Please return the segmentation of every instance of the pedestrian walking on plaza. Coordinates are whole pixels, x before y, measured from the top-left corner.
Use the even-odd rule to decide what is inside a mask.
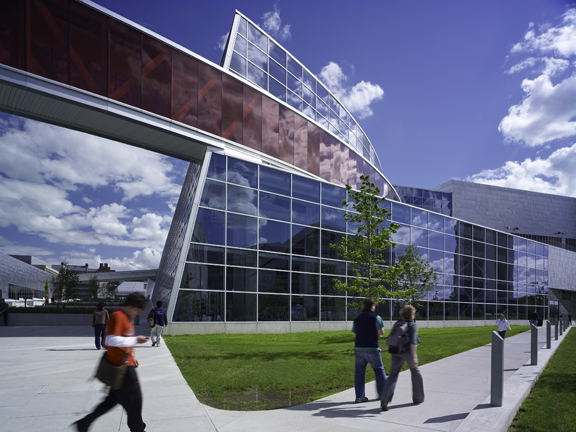
[[[506,336],[506,329],[507,327],[510,331],[511,330],[510,326],[508,322],[505,318],[504,314],[500,314],[499,320],[498,318],[495,323],[497,324],[498,328],[498,333],[504,340]]]
[[[423,403],[425,399],[422,375],[418,367],[417,346],[419,344],[418,337],[418,330],[417,325],[414,321],[415,315],[415,307],[408,305],[401,309],[400,314],[401,319],[399,322],[405,321],[408,325],[407,331],[408,335],[408,343],[406,349],[396,354],[392,354],[390,374],[387,379],[381,397],[381,408],[384,412],[389,410],[389,405],[392,400],[400,371],[405,361],[410,368],[412,384],[412,395],[413,403],[418,404]]]
[[[571,325],[572,320],[572,316],[571,313],[568,313],[569,326],[570,325]]]
[[[92,327],[94,328],[95,340],[96,349],[100,350],[104,344],[106,331],[106,327],[109,320],[109,316],[108,312],[104,307],[104,303],[101,302],[97,304],[97,309],[93,312],[92,323]]]
[[[0,299],[0,313],[3,317],[5,327],[6,326],[8,326],[8,313],[9,307],[4,298]]]
[[[78,432],[87,432],[92,422],[119,404],[126,410],[128,426],[131,432],[144,432],[146,426],[142,419],[142,395],[138,378],[135,369],[139,366],[134,354],[134,345],[147,342],[149,338],[144,336],[136,336],[131,319],[135,317],[146,308],[146,299],[141,293],[130,293],[126,299],[122,308],[111,315],[106,334],[106,360],[111,364],[120,366],[126,358],[127,367],[122,387],[117,390],[110,388],[108,396],[97,406],[93,412],[72,424]]]
[[[162,308],[163,302],[157,300],[155,309],[151,310],[147,318],[154,318],[154,325],[151,329],[150,337],[152,342],[152,346],[160,346],[162,341],[161,337],[163,333],[164,328],[168,325],[167,312]]]
[[[384,331],[384,325],[381,317],[374,312],[375,308],[375,301],[371,298],[364,299],[362,312],[354,321],[352,331],[355,335],[355,367],[354,384],[356,397],[355,402],[358,403],[369,401],[365,394],[365,375],[367,364],[371,366],[374,371],[376,379],[376,386],[378,398],[382,393],[386,379],[384,367],[382,362],[381,351],[379,347],[379,337],[383,335]]]
[[[538,325],[539,317],[536,310],[532,310],[534,311],[529,314],[529,322],[535,326],[537,326]]]

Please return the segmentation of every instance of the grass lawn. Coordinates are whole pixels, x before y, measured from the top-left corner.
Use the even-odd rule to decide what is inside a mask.
[[[213,407],[235,410],[256,410],[280,408],[306,403],[353,387],[354,363],[354,337],[352,331],[315,332],[284,334],[232,334],[165,336],[166,343],[183,375],[201,402]],[[419,329],[421,343],[418,349],[419,361],[421,365],[487,344],[491,342],[491,333],[496,326],[484,327],[473,327],[430,329]],[[509,336],[528,330],[528,326],[514,326]],[[383,360],[386,372],[390,371],[390,354],[384,353]],[[368,382],[375,378],[369,366],[366,375]]]
[[[510,427],[508,432],[531,432],[576,431],[576,331],[571,330],[548,363],[529,395],[525,400]]]

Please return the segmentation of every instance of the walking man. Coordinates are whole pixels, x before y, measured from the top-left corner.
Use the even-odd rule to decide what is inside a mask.
[[[131,432],[144,432],[146,426],[142,419],[142,395],[138,378],[135,369],[139,366],[134,354],[134,345],[147,342],[148,338],[144,336],[136,336],[131,319],[135,317],[146,308],[146,299],[141,293],[130,293],[126,299],[123,308],[111,314],[106,335],[106,358],[112,365],[121,365],[128,349],[127,368],[122,388],[118,390],[110,389],[108,396],[98,405],[94,411],[73,424],[78,432],[87,432],[92,422],[119,404],[124,408],[127,414],[127,423]]]
[[[368,362],[374,371],[376,379],[376,386],[378,397],[380,397],[386,380],[386,376],[381,356],[379,345],[379,337],[384,334],[382,318],[375,313],[375,301],[371,298],[364,299],[362,313],[355,319],[352,330],[355,334],[355,371],[354,382],[356,399],[356,403],[366,402],[368,399],[365,395],[365,373]]]
[[[162,308],[163,302],[157,300],[155,309],[151,310],[148,316],[148,319],[153,317],[155,325],[151,328],[151,332],[150,337],[152,342],[152,346],[157,346],[158,348],[161,344],[164,327],[168,325],[167,315],[166,311]]]
[[[8,313],[9,307],[4,298],[3,297],[0,301],[0,313],[3,317],[5,327],[6,326],[8,326]]]
[[[536,310],[533,310],[529,315],[529,322],[535,326],[537,326],[538,325],[539,317]]]
[[[496,323],[498,327],[498,334],[504,339],[505,339],[506,333],[506,329],[507,327],[510,331],[511,330],[510,326],[508,322],[505,318],[504,314],[500,314],[500,316],[498,320],[496,320]]]
[[[401,320],[408,321],[408,344],[407,349],[397,354],[392,354],[391,368],[390,375],[387,379],[381,397],[381,407],[383,411],[388,411],[390,403],[393,397],[400,370],[404,362],[408,364],[410,369],[412,382],[412,396],[414,404],[421,404],[424,400],[424,392],[422,375],[418,367],[417,346],[419,344],[417,335],[418,331],[417,325],[414,321],[415,315],[415,309],[411,304],[401,309],[400,314]]]

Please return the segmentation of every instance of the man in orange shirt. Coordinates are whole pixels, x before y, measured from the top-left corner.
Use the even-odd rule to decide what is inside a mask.
[[[121,365],[128,352],[126,364],[127,368],[122,388],[118,390],[110,390],[108,396],[96,408],[93,412],[73,424],[78,432],[87,432],[91,423],[114,407],[119,404],[126,410],[128,426],[131,432],[144,432],[146,426],[142,419],[142,395],[137,375],[134,369],[139,366],[134,354],[134,345],[147,342],[149,337],[141,336],[136,336],[131,319],[135,317],[146,308],[146,299],[141,293],[131,293],[125,300],[124,307],[112,314],[109,321],[106,334],[106,360],[115,365]]]

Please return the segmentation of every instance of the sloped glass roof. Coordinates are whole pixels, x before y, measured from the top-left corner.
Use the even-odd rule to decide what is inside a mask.
[[[325,85],[278,43],[261,29],[237,10],[221,65],[225,69],[237,73],[268,92],[273,96],[289,105],[332,133],[350,148],[370,162],[382,173],[382,168],[376,152],[366,135],[351,114],[337,98],[329,91]]]

